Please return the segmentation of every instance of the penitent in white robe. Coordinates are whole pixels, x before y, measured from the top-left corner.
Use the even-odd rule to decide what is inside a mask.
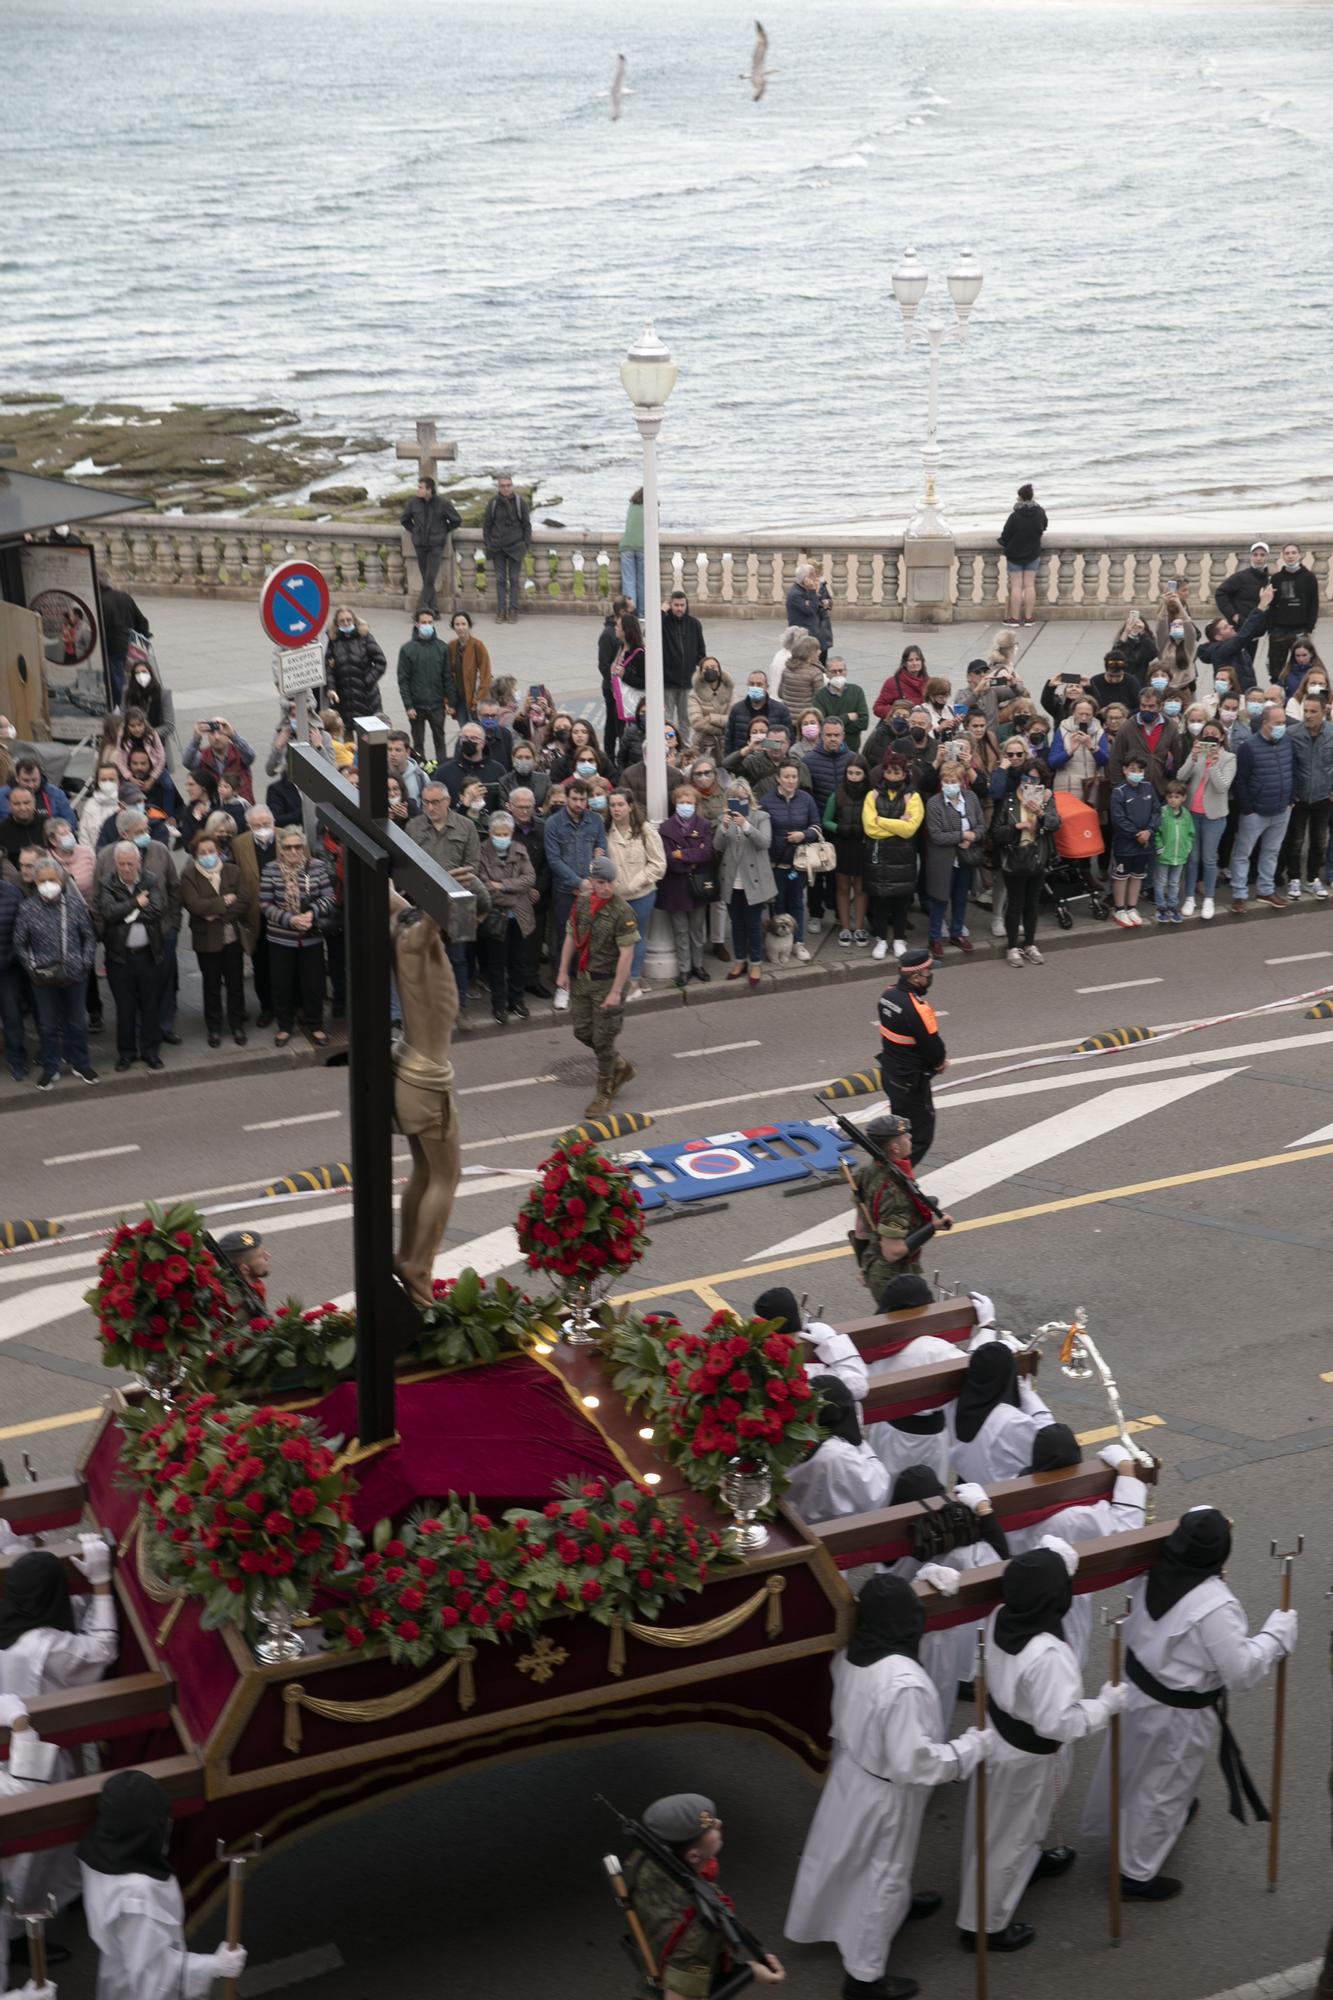
[[[843,1382],[858,1403],[863,1401],[868,1391],[869,1381],[867,1365],[852,1338],[821,1321],[809,1321],[803,1330],[803,1337],[818,1359],[804,1363],[806,1375],[812,1379],[819,1375],[831,1375]]]
[[[987,1930],[994,1933],[1008,1927],[1041,1853],[1060,1790],[1060,1755],[1019,1751],[1000,1737],[987,1768]],[[1106,1706],[1096,1698],[1084,1698],[1081,1672],[1069,1646],[1049,1633],[1038,1634],[1017,1654],[1008,1654],[993,1643],[995,1613],[988,1624],[987,1665],[988,1693],[997,1706],[1048,1739],[1067,1744],[1106,1726]],[[975,1786],[969,1792],[964,1825],[963,1870],[957,1922],[963,1930],[976,1931],[975,1838]]]
[[[866,1430],[866,1440],[875,1450],[889,1474],[891,1484],[909,1466],[928,1465],[947,1485],[949,1478],[949,1435],[947,1422],[940,1432],[928,1436],[900,1431],[889,1421],[871,1423]],[[886,1357],[875,1364],[879,1372],[901,1372],[958,1360],[960,1353],[959,1347],[936,1336],[924,1335],[911,1340],[899,1353]]]
[[[109,1875],[84,1866],[81,1871],[87,1929],[100,1954],[95,2000],[207,2000],[214,1977],[214,1956],[188,1953],[184,1945],[182,1897],[178,1881],[139,1874]]]
[[[1107,1536],[1139,1529],[1144,1525],[1148,1489],[1140,1479],[1128,1474],[1119,1474],[1110,1499],[1066,1507],[1037,1523],[1008,1533],[1011,1555],[1019,1555],[1038,1547],[1044,1535],[1055,1535],[1074,1545]],[[1086,1668],[1090,1646],[1093,1592],[1077,1596],[1063,1620],[1064,1635],[1082,1669]]]
[[[1160,1872],[1179,1836],[1209,1757],[1215,1754],[1220,1725],[1213,1709],[1180,1709],[1155,1702],[1130,1683],[1121,1722],[1121,1870],[1128,1878],[1148,1882]],[[1133,1585],[1131,1612],[1124,1630],[1125,1642],[1153,1677],[1172,1688],[1206,1691],[1224,1687],[1242,1692],[1257,1686],[1285,1650],[1278,1636],[1265,1628],[1251,1637],[1243,1608],[1221,1577],[1212,1577],[1185,1595],[1159,1621],[1149,1619],[1144,1605],[1145,1578]],[[1083,1830],[1091,1834],[1106,1834],[1109,1822],[1109,1756],[1104,1748],[1084,1807]]]
[[[972,1679],[975,1669],[976,1641],[982,1622],[978,1619],[934,1631],[928,1631],[920,1642],[919,1659],[935,1686],[946,1724],[952,1716],[957,1699],[958,1684]],[[1000,1559],[989,1544],[979,1541],[933,1559],[963,1575],[974,1569],[998,1563]],[[912,1583],[922,1565],[913,1557],[903,1557],[886,1566],[890,1572]]]
[[[11,1735],[8,1760],[0,1763],[0,1799],[20,1797],[38,1786],[54,1781],[57,1761],[56,1747],[42,1742],[31,1729]],[[6,1857],[0,1865],[0,1990],[6,1985],[11,1940],[24,1928],[6,1910],[5,1899],[12,1894],[18,1909],[27,1910],[39,1907],[26,1902],[15,1885],[14,1864],[25,1856]],[[0,1993],[0,2000],[18,2000],[18,1996]]]
[[[956,1404],[949,1404],[947,1412],[948,1446],[957,1479],[987,1485],[1024,1475],[1032,1462],[1033,1444],[1038,1431],[1053,1422],[1050,1410],[1025,1378],[1018,1378],[1019,1406],[1001,1403],[991,1410],[971,1441],[958,1440],[955,1429]]]
[[[890,1488],[888,1474],[868,1443],[853,1446],[840,1436],[826,1438],[809,1457],[791,1469],[789,1487],[784,1497],[797,1514],[806,1522],[820,1522],[887,1508]]]
[[[852,1667],[842,1654],[833,1663],[832,1764],[803,1849],[784,1928],[792,1941],[836,1943],[847,1975],[867,1982],[880,1978],[886,1969],[891,1944],[910,1907],[912,1874],[929,1789],[962,1775],[959,1752],[943,1741],[938,1697],[923,1667],[903,1654],[892,1654],[869,1667]]]
[[[100,1679],[117,1656],[118,1632],[114,1599],[106,1593],[75,1600],[75,1613],[81,1628],[71,1633],[40,1627],[24,1632],[9,1648],[0,1650],[0,1692],[30,1701],[67,1688],[91,1684]],[[4,1866],[8,1890],[22,1908],[41,1908],[47,1895],[52,1893],[61,1909],[81,1893],[76,1851],[73,1844],[10,1857]],[[76,1751],[62,1749],[54,1781],[61,1782],[83,1775],[83,1765]]]

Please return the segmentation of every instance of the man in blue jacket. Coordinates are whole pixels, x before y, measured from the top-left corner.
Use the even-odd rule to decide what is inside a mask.
[[[1294,758],[1282,704],[1272,701],[1264,708],[1258,728],[1238,748],[1234,797],[1240,814],[1231,861],[1232,915],[1246,915],[1250,859],[1256,848],[1257,898],[1277,908],[1287,908],[1289,900],[1276,887],[1276,869],[1290,815],[1294,788]]]
[[[594,855],[607,850],[606,832],[598,816],[589,810],[589,786],[577,777],[566,784],[566,805],[553,812],[545,823],[545,851],[551,874],[554,934],[557,951],[563,942],[574,901],[589,879],[589,868]]]

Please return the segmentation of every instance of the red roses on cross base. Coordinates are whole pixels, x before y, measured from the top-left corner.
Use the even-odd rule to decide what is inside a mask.
[[[167,1210],[151,1203],[144,1218],[134,1225],[121,1223],[100,1255],[98,1281],[84,1297],[98,1318],[102,1362],[107,1366],[140,1370],[156,1356],[177,1358],[204,1347],[233,1316],[214,1255],[205,1244],[203,1219],[192,1205],[182,1202]]]
[[[539,1167],[540,1180],[532,1186],[517,1218],[518,1242],[531,1268],[545,1270],[561,1277],[590,1280],[623,1271],[643,1256],[648,1240],[631,1170],[606,1158],[588,1141],[561,1142]]]

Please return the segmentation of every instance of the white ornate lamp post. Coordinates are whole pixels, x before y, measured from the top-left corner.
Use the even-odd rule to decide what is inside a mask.
[[[925,493],[909,524],[907,534],[916,537],[943,537],[952,533],[937,504],[936,473],[942,455],[937,437],[940,354],[946,338],[965,343],[967,323],[983,283],[983,273],[969,247],[947,276],[947,284],[956,315],[955,324],[946,324],[936,309],[929,323],[920,326],[930,347],[927,435],[921,452],[925,469]],[[910,347],[916,330],[916,315],[928,289],[929,275],[910,246],[902,263],[892,276],[892,290],[902,315],[905,337]]]
[[[648,321],[636,343],[629,349],[620,367],[621,381],[630,400],[643,444],[643,501],[645,601],[643,612],[645,656],[645,756],[647,768],[647,817],[657,825],[668,815],[659,525],[655,443],[665,415],[665,406],[677,379],[677,366]],[[677,970],[667,914],[654,911],[650,947],[643,967],[651,980],[670,980]]]

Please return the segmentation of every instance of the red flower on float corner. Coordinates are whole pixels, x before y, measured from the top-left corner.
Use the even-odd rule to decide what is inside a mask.
[[[539,1180],[532,1186],[516,1220],[519,1245],[532,1269],[542,1269],[564,1279],[591,1279],[623,1271],[642,1257],[648,1242],[643,1213],[635,1191],[632,1170],[606,1158],[589,1141],[561,1141],[539,1168]]]
[[[155,1356],[187,1360],[200,1355],[232,1318],[232,1309],[214,1256],[207,1244],[202,1216],[190,1203],[180,1203],[168,1209],[150,1203],[146,1215],[134,1226],[122,1221],[99,1256],[97,1281],[84,1297],[98,1319],[100,1357],[107,1367],[140,1370]]]

